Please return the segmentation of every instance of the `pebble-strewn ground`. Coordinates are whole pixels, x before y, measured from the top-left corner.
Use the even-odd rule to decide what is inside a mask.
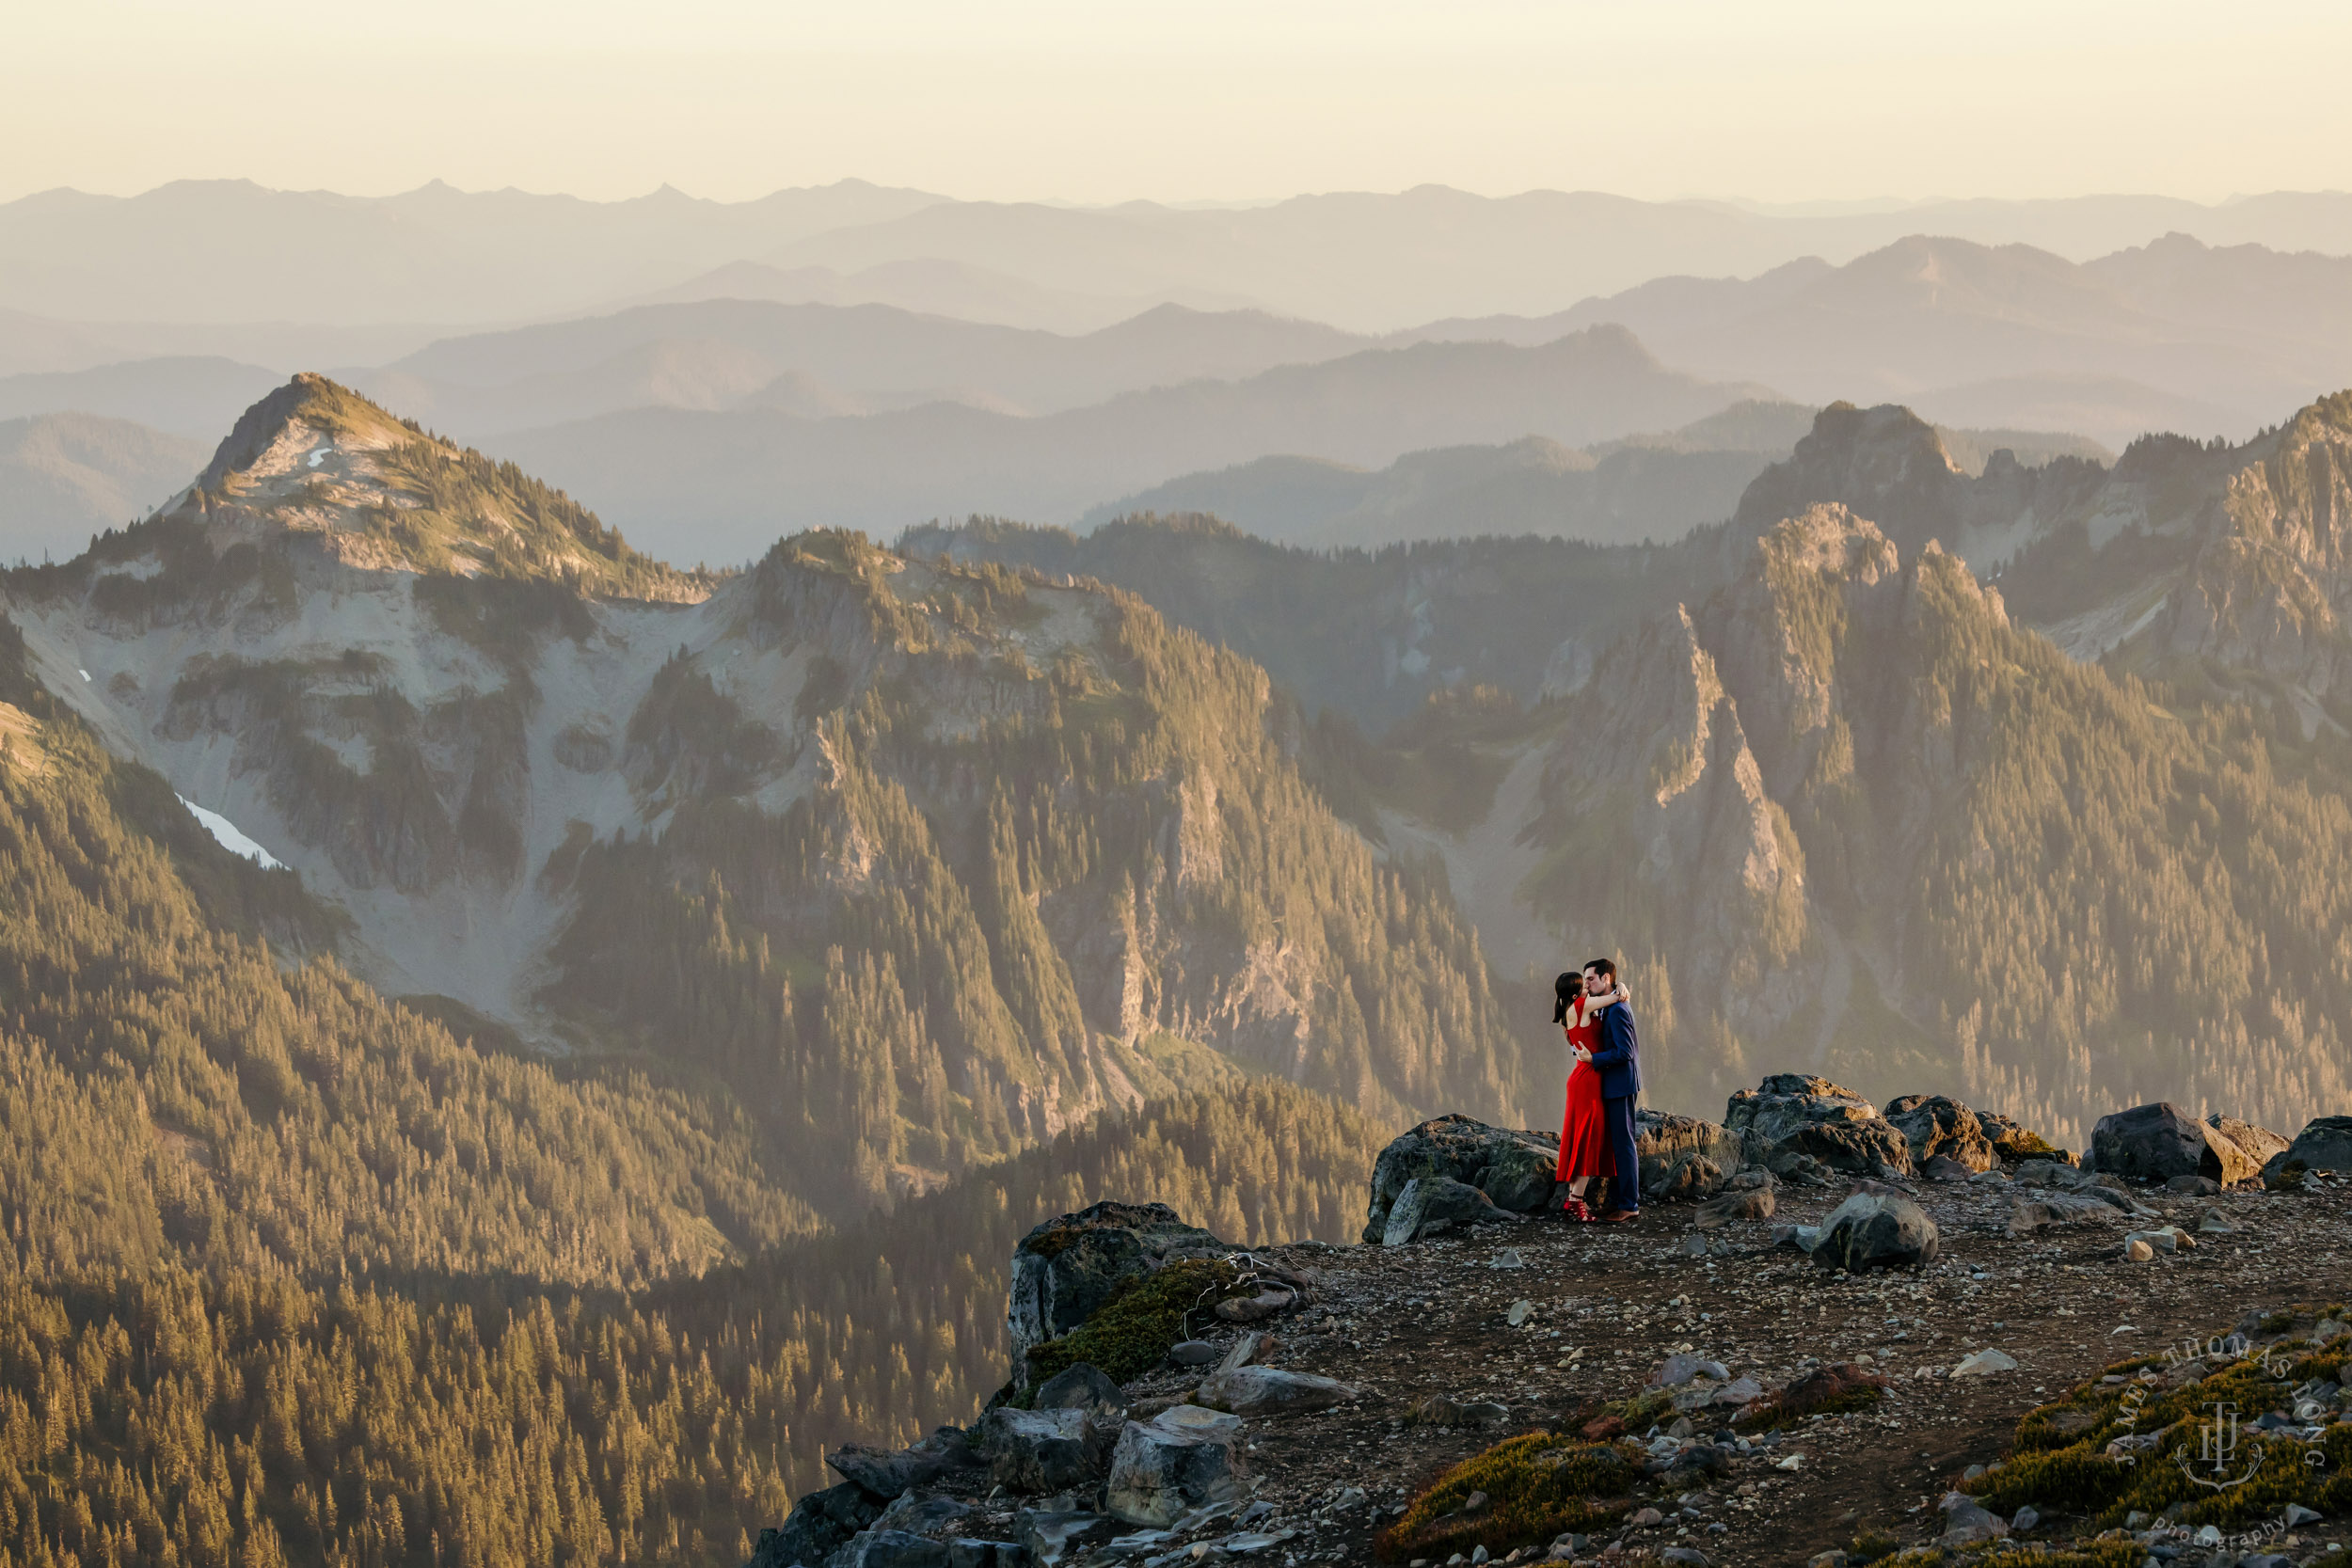
[[[1633,1226],[1530,1220],[1399,1248],[1308,1244],[1267,1255],[1320,1279],[1313,1301],[1273,1323],[1272,1365],[1345,1379],[1365,1396],[1332,1411],[1251,1419],[1245,1439],[1256,1494],[1247,1513],[1135,1552],[1146,1563],[1217,1560],[1242,1550],[1260,1562],[1372,1562],[1375,1534],[1440,1471],[1501,1439],[1642,1389],[1668,1354],[1690,1350],[1775,1389],[1817,1362],[1867,1360],[1892,1386],[1875,1409],[1810,1420],[1752,1443],[1707,1490],[1659,1500],[1665,1517],[1592,1538],[1582,1555],[1614,1560],[1692,1547],[1713,1564],[1798,1564],[1875,1530],[1909,1545],[1931,1542],[1945,1524],[1936,1504],[1970,1465],[1998,1461],[2021,1415],[2117,1360],[2227,1334],[2251,1310],[2352,1294],[2352,1187],[2318,1179],[2301,1195],[2244,1191],[2203,1199],[2138,1195],[2165,1218],[2009,1236],[2012,1184],[1994,1175],[1969,1182],[1912,1184],[1941,1232],[1941,1257],[1927,1269],[1831,1278],[1793,1247],[1772,1245],[1774,1225],[1817,1222],[1847,1188],[1781,1188],[1776,1216],[1719,1230],[1729,1254],[1693,1256],[1690,1209],[1654,1203]],[[2199,1234],[2194,1251],[2135,1264],[2122,1256],[2125,1229],[2171,1223],[2195,1233],[2210,1212],[2233,1228]],[[2263,1551],[2352,1563],[2352,1520],[2330,1519],[2267,1541]],[[1028,1498],[970,1497],[977,1509],[953,1533],[1018,1541]],[[1138,1416],[1180,1398],[1200,1376],[1168,1367],[1127,1386]],[[1489,1408],[1479,1424],[1430,1425],[1414,1407],[1431,1396]],[[2017,1370],[1971,1378],[1948,1375],[1967,1353],[1989,1346],[2015,1358]],[[2234,1562],[2236,1552],[2182,1550],[2158,1540],[2157,1561]],[[1064,1561],[1114,1560],[1099,1545],[1073,1550]]]

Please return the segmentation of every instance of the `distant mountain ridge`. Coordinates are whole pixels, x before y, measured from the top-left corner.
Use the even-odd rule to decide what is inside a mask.
[[[1422,343],[1274,368],[1240,380],[1201,380],[1130,392],[1087,406],[1030,419],[944,403],[858,418],[805,419],[749,406],[717,413],[647,409],[491,438],[484,444],[577,492],[599,495],[601,509],[668,554],[704,560],[743,559],[774,534],[817,525],[858,527],[884,538],[925,520],[980,513],[1047,520],[1076,519],[1091,505],[1183,473],[1284,451],[1374,467],[1431,444],[1503,442],[1532,434],[1576,445],[1643,429],[1678,426],[1763,391],[1754,387],[1704,382],[1666,368],[1622,328],[1599,327],[1531,349],[1483,343]]]

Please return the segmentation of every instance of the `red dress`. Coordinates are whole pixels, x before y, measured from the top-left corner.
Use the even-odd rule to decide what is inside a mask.
[[[1600,1072],[1587,1062],[1577,1059],[1566,1083],[1565,1105],[1559,1147],[1556,1180],[1565,1182],[1580,1177],[1614,1176],[1613,1164],[1604,1121]],[[1572,1000],[1573,1019],[1565,1031],[1569,1044],[1592,1051],[1598,1043],[1598,1023],[1585,1021],[1590,1000],[1581,994]]]

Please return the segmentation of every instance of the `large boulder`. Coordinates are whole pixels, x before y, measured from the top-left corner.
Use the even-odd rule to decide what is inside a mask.
[[[1430,1176],[1411,1180],[1387,1212],[1384,1227],[1376,1239],[1385,1246],[1402,1245],[1474,1224],[1501,1221],[1502,1213],[1481,1189],[1446,1177]]]
[[[1833,1170],[1868,1176],[1886,1170],[1906,1175],[1912,1168],[1909,1141],[1860,1096],[1820,1077],[1801,1074],[1775,1074],[1766,1077],[1757,1089],[1736,1091],[1727,1105],[1724,1127],[1740,1137],[1747,1160],[1784,1175],[1810,1161]]]
[[[1111,1514],[1130,1524],[1164,1530],[1196,1509],[1235,1499],[1243,1468],[1235,1441],[1241,1423],[1227,1416],[1202,1420],[1185,1419],[1181,1406],[1148,1422],[1128,1421],[1122,1428],[1111,1457],[1104,1504]]]
[[[2090,1146],[2095,1170],[2131,1180],[2161,1183],[2182,1175],[2202,1176],[2225,1185],[2257,1177],[2261,1166],[2233,1141],[2167,1101],[2142,1105],[2104,1117],[2094,1126]]]
[[[1013,1367],[1020,1368],[1030,1349],[1078,1328],[1126,1279],[1149,1273],[1179,1256],[1216,1256],[1231,1250],[1207,1230],[1187,1224],[1165,1203],[1133,1204],[1106,1201],[1039,1225],[1020,1241],[1013,1253],[1009,1311]]]
[[[2315,1118],[2306,1124],[2286,1150],[2271,1156],[2265,1163],[2263,1177],[2266,1184],[2292,1185],[2307,1170],[2352,1171],[2352,1117],[2335,1116]],[[2293,1180],[2284,1178],[2287,1167],[2295,1167]]]
[[[1858,1192],[1847,1198],[1822,1220],[1820,1237],[1810,1255],[1820,1267],[1857,1274],[1868,1269],[1914,1266],[1933,1261],[1941,1244],[1936,1225],[1918,1206],[1898,1193]]]
[[[1976,1111],[1947,1096],[1901,1096],[1886,1107],[1883,1118],[1905,1136],[1913,1167],[1923,1171],[1930,1160],[1941,1156],[1975,1172],[1990,1171],[1997,1162],[1997,1153]]]
[[[1372,1177],[1367,1222],[1360,1240],[1369,1243],[1384,1241],[1391,1209],[1413,1180],[1439,1177],[1481,1190],[1497,1209],[1528,1214],[1546,1208],[1552,1191],[1557,1162],[1557,1134],[1496,1128],[1457,1114],[1424,1122],[1393,1139],[1377,1157]]]
[[[2224,1117],[2216,1112],[2205,1118],[2206,1124],[2234,1144],[2259,1167],[2291,1148],[2291,1140],[2272,1131],[2235,1117]]]
[[[1128,1403],[1120,1386],[1098,1369],[1086,1363],[1075,1363],[1038,1386],[1031,1406],[1038,1410],[1075,1410],[1097,1414],[1109,1414],[1123,1411]]]
[[[1054,1493],[1084,1484],[1102,1475],[1108,1428],[1092,1420],[1087,1411],[1075,1409],[1026,1410],[1002,1406],[985,1413],[973,1430],[976,1442],[989,1461],[992,1481],[1009,1492],[1023,1494]]]
[[[1637,1112],[1635,1132],[1642,1189],[1644,1198],[1699,1200],[1713,1196],[1728,1177],[1747,1163],[1741,1137],[1722,1125],[1698,1118],[1644,1110]]]

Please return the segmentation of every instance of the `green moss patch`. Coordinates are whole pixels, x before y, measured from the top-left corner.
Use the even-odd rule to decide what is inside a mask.
[[[1383,1561],[1469,1553],[1483,1544],[1491,1555],[1548,1542],[1565,1530],[1588,1531],[1614,1522],[1632,1508],[1632,1493],[1642,1478],[1643,1451],[1630,1443],[1585,1443],[1542,1432],[1506,1440],[1454,1465],[1414,1499],[1402,1518],[1376,1539],[1375,1551]],[[1481,1492],[1486,1500],[1472,1512],[1464,1509]]]
[[[1240,1272],[1224,1261],[1185,1259],[1124,1283],[1076,1330],[1033,1348],[1026,1358],[1025,1383],[1031,1389],[1073,1364],[1089,1364],[1122,1384],[1154,1368],[1215,1304],[1233,1292]]]
[[[2295,1388],[2315,1378],[2340,1378],[2343,1352],[2290,1338],[2242,1358],[2215,1362],[2204,1375],[2171,1387],[2136,1374],[2164,1364],[2145,1357],[2107,1370],[2122,1381],[2090,1380],[2020,1420],[2011,1456],[1968,1488],[1986,1506],[2004,1514],[2026,1504],[2089,1516],[2093,1529],[2117,1527],[2134,1510],[2191,1528],[2208,1523],[2227,1527],[2277,1517],[2290,1501],[2333,1515],[2352,1508],[2352,1427],[2334,1425],[2308,1444],[2292,1435],[2264,1432],[2252,1424],[2265,1414],[2290,1411]],[[2237,1447],[2217,1472],[2208,1455],[2206,1433],[2218,1406],[2234,1407]],[[2331,1307],[2272,1315],[2265,1326],[2287,1326],[2338,1310]],[[2154,1435],[2155,1443],[2122,1454],[2106,1451],[2119,1438]],[[2107,1559],[2090,1555],[2079,1561],[2104,1564]]]

